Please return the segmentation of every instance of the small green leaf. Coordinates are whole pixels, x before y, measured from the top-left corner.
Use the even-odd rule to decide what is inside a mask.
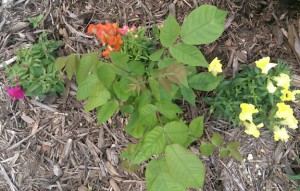
[[[165,50],[164,48],[157,50],[149,56],[149,59],[152,61],[157,61],[161,60],[161,56],[162,56]]]
[[[151,127],[156,125],[157,123],[157,118],[156,113],[157,109],[154,105],[150,104],[146,104],[148,105],[145,105],[140,108],[139,109],[139,116],[140,120],[143,125],[149,126]]]
[[[230,155],[231,153],[232,157],[234,157],[236,160],[241,161],[243,160],[243,156],[241,154],[238,150],[230,150]]]
[[[193,66],[198,66],[207,67],[208,65],[208,64],[205,58],[202,54],[200,50],[196,47],[192,45],[189,45],[181,43],[170,47],[169,50],[171,54],[174,58],[180,62]]]
[[[178,105],[171,103],[173,102],[167,101],[163,101],[161,102],[156,102],[155,105],[160,113],[162,114],[169,119],[173,119],[176,118],[178,113],[182,113],[182,111]]]
[[[79,62],[76,75],[76,80],[78,84],[79,85],[85,80],[88,75],[88,74],[93,67],[97,64],[98,64],[98,54],[95,52],[91,52],[93,53],[88,53],[83,55]]]
[[[189,130],[190,134],[194,137],[199,138],[203,135],[204,124],[203,123],[204,117],[202,116],[200,116],[192,120],[190,124],[189,125]]]
[[[227,148],[231,150],[237,150],[240,144],[239,142],[233,141],[235,142],[231,142],[227,143]]]
[[[225,11],[221,10],[214,6],[208,5],[202,5],[194,10],[188,15],[183,24],[180,34],[181,38],[184,43],[193,45],[206,44],[210,43],[214,41],[223,33],[224,29],[224,24],[227,14]]]
[[[185,145],[184,144],[187,139],[188,135],[188,127],[183,122],[179,121],[173,121],[168,123],[164,126],[164,130],[166,137],[167,143],[176,143],[181,145]]]
[[[75,73],[78,66],[78,56],[75,54],[69,54],[71,55],[67,56],[66,64],[65,69],[66,67],[66,72],[69,80],[71,80],[74,73]]]
[[[122,160],[121,165],[123,168],[131,172],[135,172],[141,170],[141,166],[137,164],[133,164],[130,160],[126,159],[124,160]]]
[[[215,146],[222,147],[223,145],[223,138],[222,137],[219,133],[215,132],[212,137],[211,140],[211,141]]]
[[[97,72],[97,76],[98,78],[101,82],[106,88],[110,88],[112,84],[115,79],[116,75],[115,71],[113,70],[110,64],[104,63],[102,61],[102,63],[98,65]]]
[[[88,97],[88,100],[86,105],[84,111],[87,112],[94,109],[95,108],[104,105],[109,99],[111,95],[109,91],[107,91],[107,90],[103,85],[98,82],[93,88],[90,93]]]
[[[200,151],[204,156],[208,156],[212,154],[213,154],[214,150],[214,145],[210,143],[203,142],[200,146]]]
[[[120,107],[120,110],[123,116],[124,115],[130,113],[132,113],[134,111],[134,107],[131,105],[124,105]]]
[[[165,21],[163,27],[160,32],[160,39],[161,43],[164,47],[168,47],[172,45],[176,40],[179,35],[180,31],[180,27],[178,23],[174,17],[170,14],[169,15]]]
[[[123,101],[126,101],[129,97],[132,94],[127,90],[129,89],[129,85],[130,81],[129,82],[128,78],[123,78],[119,81],[115,81],[113,85],[113,89],[117,97],[118,98]]]
[[[136,111],[130,115],[130,116],[128,124],[125,127],[125,131],[130,135],[136,138],[141,138],[144,134],[147,128],[143,125],[141,123],[139,119],[140,119],[139,113]]]
[[[224,158],[228,156],[229,156],[230,152],[230,150],[225,148],[221,148],[223,149],[220,149],[219,153],[220,157]]]
[[[103,123],[113,116],[114,112],[115,113],[119,106],[119,102],[117,101],[109,101],[105,103],[98,112],[98,124],[102,124]]]
[[[184,99],[190,103],[190,104],[195,106],[195,102],[196,96],[193,90],[192,89],[185,86],[182,86],[180,89],[181,94],[182,94]]]
[[[150,191],[186,191],[186,188],[170,175],[169,169],[167,168],[166,159],[164,158],[157,158],[159,159],[155,159],[151,160],[146,169],[146,182],[147,190]]]
[[[195,189],[200,188],[202,188],[204,184],[205,174],[205,168],[201,160],[197,156],[180,145],[176,144],[171,144],[173,145],[168,145],[165,150],[166,163],[171,175],[172,176],[180,183],[186,187],[195,188]]]
[[[62,57],[58,57],[55,61],[55,68],[57,71],[61,71],[65,66],[67,59],[67,57],[63,56]]]
[[[196,90],[206,91],[210,91],[214,89],[218,86],[220,82],[223,78],[222,76],[215,76],[208,72],[203,72],[201,73],[191,77],[188,81],[190,87]]]

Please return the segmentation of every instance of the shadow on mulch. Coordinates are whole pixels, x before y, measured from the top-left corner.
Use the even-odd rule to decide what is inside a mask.
[[[181,22],[190,11],[204,3],[213,4],[224,10],[228,11],[228,18],[225,24],[226,30],[220,38],[214,43],[200,47],[208,61],[217,56],[222,60],[225,72],[228,77],[243,64],[250,64],[264,56],[270,56],[273,61],[280,59],[291,66],[294,74],[295,85],[300,87],[299,68],[300,64],[299,59],[293,49],[291,28],[300,29],[297,25],[300,21],[300,5],[295,1],[247,1],[233,0],[229,1],[171,0],[162,1],[158,0],[142,0],[68,1],[14,1],[10,8],[0,7],[0,60],[6,61],[14,57],[20,44],[29,45],[35,42],[40,33],[46,31],[54,40],[62,40],[64,44],[62,54],[73,52],[80,54],[92,51],[100,46],[97,40],[84,34],[88,24],[109,21],[115,21],[124,24],[150,27],[150,25],[162,22],[170,11]],[[142,166],[143,170],[133,173],[124,171],[117,156],[125,149],[127,144],[134,141],[124,133],[123,127],[127,120],[116,115],[107,123],[100,126],[96,123],[96,113],[83,113],[83,104],[75,99],[76,85],[71,81],[68,95],[55,100],[47,99],[43,102],[28,98],[22,101],[11,102],[2,89],[0,96],[0,179],[0,190],[76,190],[85,191],[90,189],[94,190],[137,191],[145,190],[144,168],[146,164]],[[243,129],[233,129],[228,122],[215,119],[208,114],[208,108],[200,101],[202,93],[198,93],[199,97],[197,107],[192,107],[181,102],[181,106],[185,108],[187,119],[204,114],[206,118],[204,139],[208,139],[214,131],[220,132],[226,142],[238,140],[241,144],[240,150],[246,160],[238,162],[231,158],[221,160],[216,152],[210,157],[201,157],[206,166],[207,174],[204,190],[243,190],[247,191],[254,190],[295,190],[297,185],[296,181],[289,181],[286,174],[299,173],[299,164],[294,163],[299,154],[299,129],[293,133],[291,140],[287,143],[276,143],[268,131],[261,132],[261,137],[257,139],[248,136],[243,133]],[[28,23],[27,18],[37,16],[42,13],[44,17],[39,28],[35,29]],[[192,152],[199,154],[200,141],[190,147]],[[296,118],[300,120],[300,104],[294,104]],[[1,86],[5,87],[5,76],[1,77]]]

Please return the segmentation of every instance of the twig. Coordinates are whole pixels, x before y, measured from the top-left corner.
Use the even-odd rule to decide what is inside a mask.
[[[44,128],[48,126],[46,125],[44,125],[44,126],[38,129],[34,132],[31,133],[33,134],[31,134],[17,143],[7,148],[6,151],[12,150],[13,149],[17,147],[27,140],[29,139],[37,133],[44,129],[46,129]]]
[[[32,103],[34,105],[42,108],[53,112],[57,112],[58,114],[58,110],[56,110],[56,109],[46,105],[35,100],[31,100],[30,103]]]
[[[10,179],[4,168],[0,162],[0,174],[2,174],[2,176],[7,182],[11,190],[12,191],[18,191],[17,187],[16,187]]]
[[[6,61],[4,61],[5,63],[3,64],[9,65],[16,61],[17,60],[17,56],[14,56],[14,57]],[[2,64],[0,64],[0,69],[3,69],[4,67],[4,65]]]

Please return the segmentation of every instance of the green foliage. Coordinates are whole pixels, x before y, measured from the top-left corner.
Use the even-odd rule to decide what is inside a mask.
[[[268,80],[272,80],[275,76],[277,76],[281,73],[289,74],[289,68],[285,65],[279,63],[275,68],[270,70],[266,76],[266,74],[262,74],[260,69],[255,66],[243,66],[243,70],[237,73],[233,79],[225,80],[221,81],[219,86],[215,89],[215,93],[216,93],[214,98],[208,97],[204,98],[204,101],[211,105],[211,112],[217,117],[221,117],[226,119],[232,122],[236,126],[241,124],[239,119],[239,115],[241,111],[240,104],[243,103],[250,103],[254,105],[259,111],[259,116],[254,119],[255,124],[262,123],[266,124],[264,126],[272,127],[274,122],[274,116],[276,109],[276,103],[281,102],[280,96],[281,96],[280,88],[277,88],[277,91],[272,94],[268,92],[267,87]]]
[[[27,96],[37,96],[42,99],[48,94],[55,95],[64,91],[64,85],[62,77],[59,76],[59,72],[55,68],[55,64],[56,55],[55,51],[61,46],[61,42],[55,41],[51,41],[47,40],[47,34],[43,33],[39,38],[38,43],[34,44],[27,49],[25,47],[21,46],[18,52],[17,57],[16,63],[11,67],[6,67],[6,72],[12,85],[18,86],[22,86]]]
[[[205,142],[202,143],[199,148],[201,153],[206,156],[212,155],[216,147],[218,149],[220,157],[224,158],[229,156],[230,155],[234,158],[239,161],[242,161],[243,159],[242,155],[241,154],[238,150],[239,146],[239,142],[228,142],[226,146],[227,147],[223,147],[224,142],[222,137],[219,133],[215,132],[212,137],[211,139],[211,143]]]
[[[43,19],[43,15],[38,15],[40,16],[28,18],[28,20],[32,25],[33,23],[33,27],[35,28],[39,27],[39,25],[42,19]]]
[[[146,173],[147,190],[183,191],[189,188],[199,188],[203,187],[205,175],[205,169],[199,157],[187,150],[188,146],[203,135],[203,116],[193,119],[189,125],[185,123],[182,115],[183,110],[173,101],[183,99],[194,105],[196,96],[194,90],[202,90],[209,91],[214,89],[218,84],[221,78],[204,74],[209,78],[204,80],[198,77],[196,66],[207,68],[208,64],[201,52],[194,44],[188,43],[189,35],[184,36],[195,28],[189,25],[183,24],[184,32],[173,16],[169,15],[160,31],[154,27],[151,31],[153,35],[148,38],[146,30],[140,27],[137,31],[129,31],[122,39],[124,43],[119,52],[112,51],[109,59],[102,59],[99,63],[97,53],[87,53],[77,59],[67,57],[58,59],[56,68],[67,71],[69,79],[74,73],[78,84],[77,99],[81,100],[87,99],[85,111],[96,109],[98,113],[98,122],[103,123],[113,116],[116,111],[121,111],[122,115],[127,116],[129,120],[125,128],[126,133],[140,140],[135,144],[129,144],[127,148],[120,156],[124,161],[124,165],[130,169],[137,169],[137,164],[151,160],[147,168]],[[215,20],[215,15],[210,14],[206,9],[212,9],[214,14],[219,14],[219,10],[212,6],[200,6],[194,14],[206,15],[202,19],[205,24]],[[209,36],[210,41],[215,40],[222,34],[219,29],[223,28],[224,16],[223,21],[220,17],[214,24],[208,26],[219,28],[213,36]],[[197,34],[196,41],[207,38],[205,34]],[[155,154],[157,159],[150,160]],[[197,31],[203,31],[203,25]],[[187,22],[194,21],[190,17]],[[68,63],[72,59],[76,63]],[[72,64],[67,70],[68,64]]]

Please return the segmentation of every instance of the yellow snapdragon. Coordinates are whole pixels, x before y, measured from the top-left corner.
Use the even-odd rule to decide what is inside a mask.
[[[256,126],[253,122],[247,123],[249,122],[243,122],[243,126],[244,125],[246,129],[245,128],[245,133],[249,135],[252,135],[257,138],[258,136],[259,138],[260,133],[258,129],[259,128],[263,127],[264,125],[265,124],[261,123],[257,125]]]
[[[277,141],[279,140],[287,142],[286,141],[288,140],[289,136],[286,129],[284,128],[279,128],[278,126],[274,126],[274,140]]]
[[[270,63],[270,57],[265,57],[255,62],[257,67],[261,69],[263,74],[267,74],[269,70],[277,65],[278,64],[272,63]]]
[[[241,112],[239,115],[239,119],[242,121],[246,121],[247,120],[251,122],[253,121],[253,117],[251,116],[255,113],[258,113],[259,112],[255,107],[254,105],[245,103],[241,103],[243,104],[240,104],[240,107],[242,111]]]
[[[208,69],[209,73],[210,72],[215,76],[219,75],[218,74],[218,73],[222,73],[222,65],[219,59],[217,57],[209,64]]]
[[[281,103],[277,103],[276,105],[278,109],[275,114],[274,117],[277,118],[290,118],[288,117],[293,116],[293,111],[291,107],[283,102],[279,102]]]
[[[277,83],[277,86],[283,87],[285,89],[289,89],[290,85],[290,82],[291,80],[289,75],[282,73],[278,76],[274,77],[274,79]]]
[[[281,121],[280,122],[281,125],[285,125],[292,129],[294,129],[298,128],[298,122],[296,118],[292,115],[289,117],[285,118]]]

